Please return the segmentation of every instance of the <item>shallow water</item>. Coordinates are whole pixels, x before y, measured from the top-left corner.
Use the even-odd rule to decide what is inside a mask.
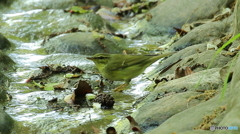
[[[122,93],[115,93],[110,90],[106,90],[105,92],[110,93],[115,99],[114,109],[110,110],[104,110],[96,108],[80,108],[78,111],[66,106],[67,104],[62,100],[65,96],[70,94],[74,91],[71,89],[59,92],[49,91],[45,91],[38,89],[31,84],[26,82],[35,70],[39,67],[43,65],[42,60],[52,55],[42,54],[36,51],[42,46],[40,44],[42,39],[35,38],[36,30],[31,30],[30,27],[36,27],[38,22],[44,21],[42,17],[31,17],[33,16],[41,16],[37,14],[44,14],[41,12],[47,12],[40,10],[33,10],[31,11],[24,11],[8,14],[4,14],[1,19],[5,25],[0,29],[6,29],[2,32],[11,41],[17,45],[15,50],[8,55],[17,63],[17,71],[9,73],[9,76],[12,81],[8,92],[13,96],[12,100],[7,105],[5,111],[19,123],[28,128],[28,131],[23,130],[17,133],[36,133],[34,132],[43,133],[49,132],[52,133],[66,132],[64,133],[79,133],[79,131],[85,131],[90,130],[94,126],[102,130],[102,133],[109,125],[114,126],[120,120],[125,119],[125,117],[131,114],[134,109],[132,106],[135,101],[146,94],[147,92],[143,91],[146,86],[151,82],[146,79],[142,79],[143,75],[140,76],[132,80],[132,87]],[[63,110],[55,110],[48,107],[48,101],[54,98],[59,98],[58,102],[60,102],[65,106]],[[66,62],[66,65],[72,65],[81,66],[84,62]],[[135,45],[141,44],[141,41],[136,41]],[[42,30],[46,30],[46,27],[42,26]],[[59,54],[62,55],[73,55],[71,54]],[[44,34],[38,33],[37,34],[42,36]],[[60,20],[62,18],[56,18],[56,20]],[[18,31],[13,32],[13,28]],[[24,28],[30,29],[28,31]],[[91,61],[88,62],[92,65]]]

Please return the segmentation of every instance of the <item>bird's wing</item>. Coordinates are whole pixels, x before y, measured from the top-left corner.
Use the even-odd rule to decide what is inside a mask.
[[[111,59],[106,67],[110,70],[116,70],[125,68],[135,65],[140,65],[138,66],[146,64],[148,61],[146,60],[150,58],[153,56],[149,56],[135,55],[122,55],[118,54],[120,55],[113,56],[113,58]],[[147,61],[146,62],[146,63],[143,62]]]

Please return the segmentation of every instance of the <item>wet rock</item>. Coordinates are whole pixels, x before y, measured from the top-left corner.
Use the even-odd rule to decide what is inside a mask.
[[[143,22],[143,27],[142,29],[144,33],[146,33],[150,35],[158,35],[164,33],[175,33],[175,32],[172,27],[175,27],[179,28],[185,23],[191,23],[191,22],[203,19],[211,19],[215,13],[219,11],[221,6],[221,8],[225,6],[231,2],[231,0],[218,0],[214,1],[214,3],[210,0],[205,1],[197,0],[193,2],[190,0],[185,0],[181,1],[175,0],[168,0],[158,4],[156,7],[151,10],[150,10],[149,14],[151,14],[152,18],[151,20]],[[175,7],[173,8],[168,8],[170,7]]]
[[[3,108],[0,108],[0,133],[4,134],[8,134],[11,133],[12,130],[14,126],[14,121],[6,112],[1,109]]]
[[[12,45],[7,38],[5,38],[0,32],[0,50],[2,50],[9,49]]]
[[[14,0],[1,0],[0,2],[0,6],[2,10],[3,8],[12,4]]]
[[[4,87],[8,85],[9,84],[8,81],[9,83],[9,78],[0,71],[0,86],[3,86]]]
[[[35,1],[29,0],[24,1],[16,0],[12,5],[13,7],[18,6],[20,8],[22,8],[26,10],[27,8],[27,10],[36,9],[62,9],[66,8],[75,3],[76,0],[56,0],[58,1],[53,0],[49,0],[47,1],[43,0],[39,0]]]
[[[86,27],[86,29],[89,29],[103,33],[111,33],[115,31],[115,29],[105,20],[98,15],[94,13],[76,14],[71,14],[67,12],[63,12],[62,10],[46,10],[36,9],[38,10],[34,10],[27,12],[22,12],[19,16],[23,19],[30,20],[34,20],[37,22],[31,23],[28,21],[24,21],[21,23],[15,24],[11,24],[11,22],[16,22],[17,18],[7,14],[4,17],[4,24],[7,25],[12,25],[7,28],[1,29],[2,34],[3,33],[8,33],[12,31],[9,29],[14,29],[16,30],[14,36],[11,38],[20,38],[18,39],[24,42],[28,41],[30,42],[34,40],[41,39],[46,39],[57,35],[64,34],[72,32],[80,31],[83,29],[78,29],[78,27]],[[33,26],[37,28],[32,28]],[[75,31],[73,30],[76,29]]]
[[[6,90],[9,83],[8,84],[9,78],[4,75],[4,74],[0,72],[0,102],[3,102],[9,100],[8,95]]]
[[[103,49],[94,38],[91,33],[72,33],[58,37],[50,39],[51,40],[44,45],[48,53],[69,53],[88,54],[92,54],[96,53],[97,50],[101,50]]]
[[[65,73],[66,75],[67,73],[72,74],[67,78],[75,77],[75,78],[80,76],[78,75],[73,76],[75,75],[73,74],[77,74],[80,73],[78,74],[84,73],[83,71],[75,66],[68,66],[70,65],[66,66],[64,65],[62,66],[54,64],[49,65],[49,63],[47,66],[43,66],[39,67],[42,71],[36,70],[32,76],[28,79],[28,81],[33,80],[39,80],[47,78],[53,75]],[[55,86],[57,90],[58,88],[59,87],[60,90],[62,86],[58,85],[60,86]]]
[[[15,65],[14,61],[9,57],[2,51],[0,49],[0,99],[1,103],[3,101],[9,100],[6,90],[8,87],[10,79],[4,74],[4,72],[9,71],[14,69],[14,65]]]
[[[106,52],[113,53],[121,53],[124,49],[124,44],[119,45],[123,42],[119,40],[119,44],[115,42],[107,39],[98,39],[93,36],[92,33],[68,33],[70,34],[63,35],[59,37],[53,38],[48,42],[44,45],[48,53],[68,53],[83,54],[92,55],[98,53],[102,53]]]
[[[5,25],[9,25],[7,28],[1,29],[2,33],[11,33],[11,29],[15,29],[13,38],[14,40],[17,39],[20,41],[25,42],[33,42],[31,41],[40,39],[41,40],[54,33],[57,33],[67,31],[73,28],[78,28],[79,24],[78,20],[82,18],[78,16],[80,15],[72,15],[71,17],[69,13],[65,13],[61,10],[45,10],[37,9],[35,10],[34,10],[23,12],[22,11],[19,17],[24,20],[35,20],[35,22],[34,23],[27,21],[23,21],[20,23],[15,24],[11,24],[12,22],[16,22],[17,18],[7,14],[6,15],[4,19]],[[35,27],[37,28],[32,28]]]
[[[117,30],[114,28],[105,20],[99,15],[94,13],[88,13],[83,15],[85,16],[84,19],[89,25],[92,29],[92,30],[96,31],[100,31],[106,33],[113,32]]]
[[[44,59],[40,61],[38,61],[44,65],[51,64],[63,65],[67,65],[76,66],[84,70],[94,70],[95,66],[94,68],[94,63],[93,63],[87,59],[86,60],[86,56],[77,54],[56,54],[49,56]]]
[[[8,56],[2,51],[0,49],[0,70],[3,71],[8,71],[14,69],[15,62]]]

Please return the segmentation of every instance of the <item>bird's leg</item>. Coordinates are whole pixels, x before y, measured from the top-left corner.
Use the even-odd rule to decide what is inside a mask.
[[[121,92],[126,89],[126,87],[129,85],[125,83],[115,88],[113,91],[117,92]]]
[[[115,88],[113,91],[117,92],[121,92],[126,89],[127,89],[127,87],[129,84],[131,80],[127,80],[126,82],[125,80],[125,83]]]

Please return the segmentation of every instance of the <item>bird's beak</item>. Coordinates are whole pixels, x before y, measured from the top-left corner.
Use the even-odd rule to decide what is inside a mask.
[[[85,57],[90,60],[96,59],[93,57]]]

